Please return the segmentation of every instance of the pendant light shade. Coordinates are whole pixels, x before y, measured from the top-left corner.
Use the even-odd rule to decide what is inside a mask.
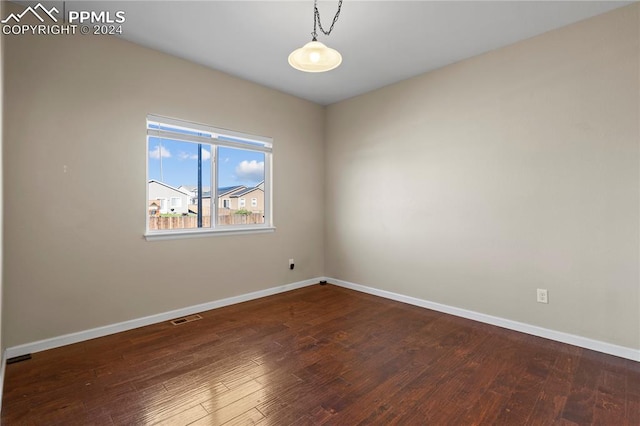
[[[323,72],[331,70],[339,66],[342,61],[342,55],[337,51],[328,47],[322,43],[314,40],[297,49],[290,54],[288,58],[288,62],[292,67],[301,71],[310,72]]]
[[[317,0],[314,0],[314,25],[312,34],[312,41],[295,50],[289,55],[288,60],[289,64],[294,68],[301,71],[315,73],[328,71],[334,69],[340,65],[342,61],[342,57],[340,53],[317,40],[317,27],[325,35],[329,36],[340,14],[343,0],[339,0],[338,5],[338,9],[334,17],[330,28],[326,31],[322,26],[320,19],[320,14],[317,7]]]

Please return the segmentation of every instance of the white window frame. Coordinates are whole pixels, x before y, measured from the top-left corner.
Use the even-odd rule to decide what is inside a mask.
[[[258,206],[258,202],[257,197],[256,199],[255,197],[251,199],[251,207],[256,207]]]
[[[241,209],[246,207],[246,202],[245,198],[239,198],[238,201],[238,208]]]
[[[210,203],[211,228],[204,228],[169,230],[149,230],[148,189],[148,183],[146,187],[146,231],[144,235],[148,241],[155,240],[210,236],[271,232],[275,231],[272,213],[272,150],[273,142],[272,138],[254,135],[181,120],[154,115],[148,115],[146,120],[147,138],[147,152],[149,152],[149,138],[153,137],[208,145],[211,150],[211,172],[211,184],[212,192],[208,202]],[[217,179],[218,173],[218,147],[226,147],[264,153],[264,224],[233,225],[218,225],[217,221],[219,204],[218,199]],[[203,136],[178,133],[162,129],[150,128],[150,125],[161,125],[198,131],[208,135]],[[148,182],[149,155],[146,155],[146,177]]]

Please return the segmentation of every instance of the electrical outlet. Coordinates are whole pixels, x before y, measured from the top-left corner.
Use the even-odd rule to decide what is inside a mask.
[[[540,303],[548,304],[548,294],[547,289],[537,289],[537,302]]]

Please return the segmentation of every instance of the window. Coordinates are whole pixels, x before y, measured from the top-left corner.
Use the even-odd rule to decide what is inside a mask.
[[[160,201],[161,202],[160,206],[160,213],[162,213],[166,214],[168,212],[167,201],[169,201],[165,198],[161,198]]]
[[[160,214],[151,214],[151,210],[147,208],[147,239],[164,238],[202,234],[260,232],[272,231],[271,202],[271,172],[272,142],[270,138],[215,128],[210,126],[150,115],[147,120],[147,206],[151,205],[152,200],[160,200]],[[264,198],[259,213],[247,212],[244,208],[246,204],[245,198],[240,196],[258,190]],[[232,198],[238,198],[238,209],[232,209]],[[258,206],[258,198],[251,198],[252,207]]]
[[[178,208],[182,207],[182,199],[178,197],[172,197],[171,200],[171,208]]]

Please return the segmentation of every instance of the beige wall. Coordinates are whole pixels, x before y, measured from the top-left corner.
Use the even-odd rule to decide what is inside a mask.
[[[324,110],[320,106],[108,36],[6,37],[6,61],[5,159],[6,186],[5,203],[6,284],[4,317],[7,346],[13,346],[303,280],[323,275],[323,142]],[[274,168],[273,181],[275,233],[148,242],[144,240],[146,207],[145,192],[145,117],[150,113],[178,118],[274,138]],[[104,200],[118,200],[123,209],[104,209]],[[307,214],[300,216],[296,210],[300,202],[309,207]],[[296,258],[296,270],[288,270],[288,258]],[[286,195],[302,194],[303,200]]]
[[[629,347],[640,348],[639,228],[639,6],[634,5],[330,106],[327,113],[326,188],[326,275],[347,281]],[[536,304],[536,288],[548,288],[550,304]]]
[[[639,35],[640,7],[634,5],[329,107],[326,112],[319,106],[112,37],[5,37],[4,169],[6,185],[4,199],[5,245],[3,345],[13,346],[323,275],[629,347],[640,348],[640,292]],[[148,242],[142,238],[145,228],[145,117],[149,112],[274,137],[274,215],[277,231],[272,234]],[[104,199],[115,199],[132,208],[118,211],[104,210]],[[535,288],[549,288],[550,305],[535,303]],[[296,258],[296,270],[288,271],[287,258]],[[309,207],[299,216],[298,205]]]

